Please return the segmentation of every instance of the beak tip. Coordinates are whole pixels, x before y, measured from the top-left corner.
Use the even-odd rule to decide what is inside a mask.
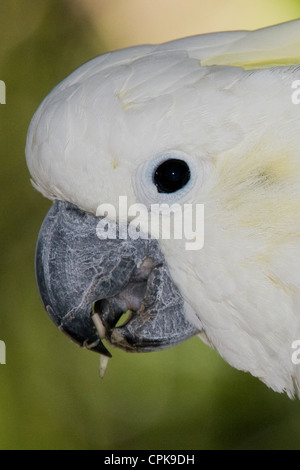
[[[111,354],[106,348],[102,342],[101,339],[95,337],[95,336],[83,339],[81,335],[79,336],[72,331],[63,326],[60,326],[59,329],[74,342],[79,346],[86,349],[93,351],[100,354],[102,356],[106,356],[107,358],[111,358],[112,356]]]
[[[111,354],[106,348],[103,344],[101,340],[99,340],[97,345],[96,345],[93,347],[87,347],[87,349],[89,349],[100,354],[101,356],[105,356],[107,358],[111,358],[112,356]]]

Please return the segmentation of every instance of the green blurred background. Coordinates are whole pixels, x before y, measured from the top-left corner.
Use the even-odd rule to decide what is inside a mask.
[[[249,375],[232,369],[215,353],[195,338],[173,349],[157,353],[134,356],[115,349],[104,380],[98,378],[98,356],[77,347],[56,329],[43,310],[36,288],[34,273],[34,252],[38,229],[51,204],[31,187],[25,161],[24,150],[27,129],[32,115],[42,99],[57,83],[85,61],[103,52],[139,43],[159,42],[182,36],[223,29],[251,29],[300,17],[300,1],[276,0],[213,0],[209,2],[198,0],[0,0],[0,79],[6,82],[7,103],[0,106],[1,192],[0,339],[5,341],[7,349],[7,365],[0,365],[0,449],[147,449],[151,450],[228,449],[300,449],[300,403],[273,392]]]

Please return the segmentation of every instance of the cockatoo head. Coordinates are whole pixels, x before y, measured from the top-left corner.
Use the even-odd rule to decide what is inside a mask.
[[[300,22],[296,21],[252,32],[230,32],[191,37],[159,45],[134,47],[101,56],[82,66],[56,87],[41,104],[30,125],[26,149],[27,162],[35,187],[54,202],[41,228],[36,253],[37,279],[46,310],[58,326],[80,344],[108,356],[101,339],[129,351],[150,351],[171,346],[198,334],[236,368],[251,372],[277,391],[285,391],[291,396],[299,391],[300,374],[292,359],[294,341],[300,338],[300,272],[298,260],[300,255],[299,227],[300,219],[300,109],[292,98],[293,84],[298,77]],[[163,204],[169,206],[176,204],[177,211],[168,211],[161,216],[173,226],[182,221],[180,236],[163,237],[161,227],[155,232],[151,217],[155,208]],[[187,207],[193,220],[193,236],[187,244]],[[135,209],[140,211],[139,232],[130,226]],[[128,309],[132,315],[122,326],[116,323]],[[204,207],[204,216],[199,223],[198,207]],[[204,244],[198,241],[204,228]],[[105,226],[106,236],[98,231]]]

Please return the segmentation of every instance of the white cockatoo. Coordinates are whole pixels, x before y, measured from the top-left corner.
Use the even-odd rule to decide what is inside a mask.
[[[37,280],[46,311],[59,327],[81,345],[109,356],[101,340],[129,351],[151,351],[172,346],[197,334],[235,368],[248,371],[277,392],[286,392],[289,396],[300,395],[300,367],[295,346],[300,342],[300,19],[290,22],[254,31],[221,32],[185,38],[162,44],[137,46],[102,55],[83,65],[57,86],[44,100],[33,117],[28,134],[26,149],[27,162],[35,188],[54,202],[41,228],[36,251]],[[139,219],[140,236],[128,236],[133,207],[145,207],[149,218],[155,207],[169,207],[173,204],[180,208],[204,207],[204,243],[198,243],[200,234],[195,229],[194,248],[187,249],[185,236],[161,237],[161,227],[154,236],[151,223],[145,236],[146,217]],[[131,311],[131,317],[122,325],[116,324],[125,311]],[[125,201],[129,209],[125,217],[120,215],[120,200]],[[176,212],[168,211],[162,216],[175,223]],[[99,235],[99,222],[106,229]],[[106,208],[115,207],[115,217]]]

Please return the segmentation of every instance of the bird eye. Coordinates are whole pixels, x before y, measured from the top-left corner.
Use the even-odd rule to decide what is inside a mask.
[[[198,154],[197,157],[177,149],[171,149],[157,154],[154,158],[145,159],[137,168],[134,174],[132,181],[137,200],[149,207],[153,204],[169,204],[178,203],[183,204],[193,199],[204,181],[205,182],[211,171],[211,164],[206,154]]]
[[[156,186],[159,193],[173,193],[183,188],[187,184],[190,179],[191,175],[189,167],[185,161],[178,159],[171,158],[158,165],[153,174],[153,181]]]

